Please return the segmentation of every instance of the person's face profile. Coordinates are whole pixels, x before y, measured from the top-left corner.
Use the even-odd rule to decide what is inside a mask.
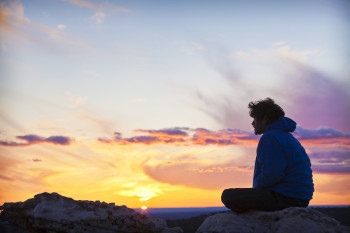
[[[264,120],[260,120],[256,118],[252,118],[254,119],[252,123],[252,127],[253,125],[255,135],[263,134],[265,130],[266,126],[266,124]]]

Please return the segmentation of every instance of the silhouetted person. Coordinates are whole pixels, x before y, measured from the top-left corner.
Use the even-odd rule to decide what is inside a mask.
[[[249,103],[250,115],[254,120],[252,123],[256,135],[263,134],[259,141],[255,165],[253,183],[253,188],[233,188],[224,190],[221,197],[223,204],[228,208],[237,212],[243,212],[249,210],[274,211],[290,207],[307,207],[313,195],[314,189],[311,166],[310,160],[304,149],[297,139],[291,133],[296,129],[296,122],[286,117],[282,108],[271,99],[267,99]]]

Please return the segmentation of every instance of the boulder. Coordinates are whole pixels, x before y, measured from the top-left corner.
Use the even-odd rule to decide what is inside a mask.
[[[1,212],[0,221],[4,223],[8,223],[17,228],[20,228],[30,232],[55,233],[91,233],[93,232],[100,233],[130,232],[179,233],[183,232],[181,228],[168,228],[165,220],[159,219],[153,219],[124,206],[117,206],[113,203],[108,203],[97,201],[78,201],[60,195],[56,193],[44,193],[33,196],[35,197],[24,202],[6,203],[0,207]],[[12,227],[6,226],[8,230]]]
[[[217,214],[207,217],[200,227],[197,229],[196,233],[301,233],[305,232],[312,233],[343,233],[350,232],[348,228],[343,226],[336,220],[324,214],[310,208],[291,207],[280,211],[271,212],[253,211],[238,214],[231,211]]]

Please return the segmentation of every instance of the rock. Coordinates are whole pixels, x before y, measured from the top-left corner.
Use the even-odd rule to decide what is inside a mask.
[[[2,222],[0,222],[0,232],[3,233],[30,233],[29,231],[19,228],[10,224],[6,221]]]
[[[24,202],[10,203],[6,203],[0,207],[1,213],[0,218],[0,222],[8,223],[5,229],[20,228],[29,232],[56,233],[78,233],[82,232],[87,233],[110,233],[121,232],[125,233],[129,232],[176,233],[182,233],[182,228],[168,228],[165,220],[161,219],[153,219],[137,212],[124,206],[117,206],[113,203],[108,203],[97,201],[76,201],[71,198],[64,197],[56,193],[44,193],[33,196],[35,197]],[[7,231],[10,232],[17,232],[15,231]]]
[[[232,211],[216,214],[206,218],[202,225],[197,229],[196,233],[301,233],[305,232],[312,233],[343,233],[350,232],[349,228],[343,226],[336,220],[324,214],[312,209],[308,208],[291,207],[280,211],[270,212],[254,211],[238,214]]]

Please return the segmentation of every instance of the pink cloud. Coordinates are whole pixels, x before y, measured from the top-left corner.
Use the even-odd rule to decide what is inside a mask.
[[[152,161],[149,165],[147,160],[143,165],[143,171],[151,178],[157,181],[173,185],[182,185],[188,187],[210,190],[220,190],[231,187],[251,187],[253,172],[253,163],[245,157],[238,160],[234,160],[222,164],[213,162],[211,165],[203,165],[199,159],[195,159],[163,161],[158,162]],[[314,173],[327,174],[350,174],[350,168],[349,151],[323,151],[319,152],[314,152],[309,154],[312,162],[312,168]]]
[[[212,190],[222,189],[235,186],[236,187],[251,187],[252,177],[253,173],[252,169],[242,168],[231,164],[223,165],[218,165],[208,166],[198,165],[194,163],[164,163],[153,166],[147,165],[143,166],[144,171],[148,176],[157,181],[174,185],[180,185],[197,188]]]

